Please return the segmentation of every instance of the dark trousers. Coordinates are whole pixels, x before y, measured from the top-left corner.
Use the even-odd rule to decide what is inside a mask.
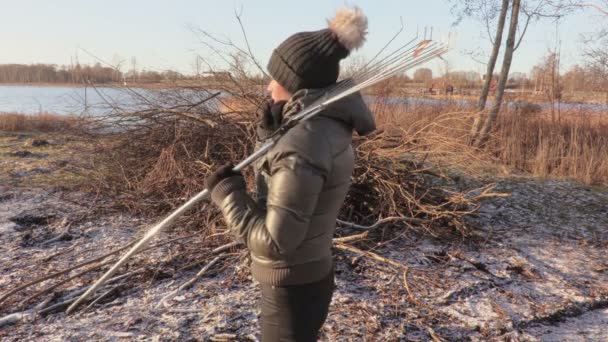
[[[303,285],[276,286],[261,284],[261,320],[260,325],[262,338],[262,342],[284,342],[291,341],[304,342],[317,341],[317,335],[327,317],[329,307],[335,286],[333,270],[325,278],[317,282]]]

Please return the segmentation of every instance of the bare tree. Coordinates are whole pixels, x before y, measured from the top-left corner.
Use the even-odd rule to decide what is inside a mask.
[[[592,2],[590,1],[572,0],[563,1],[547,0],[547,4],[557,10],[560,10],[566,8],[591,8],[604,15],[608,15],[608,0],[603,0]]]
[[[504,58],[497,88],[496,96],[492,107],[481,129],[473,133],[472,138],[473,143],[477,146],[480,146],[484,144],[500,110],[502,104],[502,100],[509,73],[515,47],[516,34],[521,5],[521,0],[513,0],[511,11],[511,17]]]
[[[460,22],[464,17],[472,17],[484,23],[487,31],[488,37],[491,42],[493,47],[486,66],[486,71],[483,84],[478,103],[478,110],[483,111],[486,106],[487,100],[492,82],[495,68],[502,42],[505,21],[509,8],[510,0],[501,0],[499,9],[497,1],[489,0],[466,0],[464,1],[452,1],[454,4],[452,10],[455,13],[457,18],[456,23]],[[483,121],[480,115],[475,121],[473,125],[472,132],[478,131]],[[494,37],[492,35],[491,25],[498,16]]]
[[[132,56],[131,59],[131,82],[139,82],[138,76],[137,65],[137,61],[135,56]]]
[[[504,26],[507,13],[509,6],[509,0],[502,0],[502,4],[501,8],[495,36],[493,43],[493,48],[487,66],[484,83],[479,99],[478,110],[481,111],[485,109],[486,104],[492,80],[492,77],[502,41]],[[477,118],[473,126],[473,130],[477,131],[480,124],[479,118]]]
[[[526,0],[525,2],[513,0],[500,0],[501,6],[498,6],[498,0],[469,0],[459,1],[449,0],[454,4],[453,9],[458,13],[457,22],[466,16],[485,22],[489,37],[493,47],[488,63],[486,73],[484,85],[478,103],[478,114],[472,126],[470,136],[470,142],[480,145],[487,139],[487,135],[491,128],[501,107],[505,88],[508,80],[509,72],[514,52],[521,44],[529,26],[533,22],[545,18],[560,18],[573,8],[569,4],[573,1],[563,0]],[[489,114],[484,113],[495,66],[501,46],[506,17],[511,7],[509,34],[504,55],[501,73],[494,102]],[[494,38],[491,37],[490,23],[494,21],[498,17]],[[519,20],[521,16],[525,20]],[[519,36],[516,35],[519,30]]]
[[[497,5],[493,0],[466,0],[461,2],[457,0],[454,4],[453,11],[457,13],[457,23],[465,16],[473,17],[479,21],[484,21],[488,35],[493,47],[486,68],[483,86],[479,98],[477,108],[479,112],[472,125],[470,134],[471,138],[471,143],[475,140],[485,122],[485,108],[490,90],[494,77],[494,71],[498,57],[499,52],[502,45],[502,41],[507,14],[509,10],[510,0],[502,0],[499,11]],[[491,22],[498,16],[494,38],[491,33]],[[526,22],[526,27],[530,20],[530,16]],[[519,40],[518,45],[521,41],[522,36]]]
[[[605,22],[605,26],[598,32],[591,35],[584,40],[585,45],[584,54],[588,61],[589,67],[594,80],[591,85],[594,89],[603,90],[605,94],[606,103],[608,104],[608,23]],[[606,5],[608,9],[608,0],[606,0]]]

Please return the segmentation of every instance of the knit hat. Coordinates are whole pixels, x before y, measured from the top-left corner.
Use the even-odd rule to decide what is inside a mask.
[[[343,8],[337,11],[336,15],[332,20],[328,20],[328,28],[311,32],[301,32],[294,34],[281,43],[273,52],[267,67],[269,74],[280,84],[290,92],[294,93],[299,89],[323,88],[336,82],[339,75],[339,62],[348,56],[352,50],[357,49],[363,45],[367,31],[367,18],[359,7]]]

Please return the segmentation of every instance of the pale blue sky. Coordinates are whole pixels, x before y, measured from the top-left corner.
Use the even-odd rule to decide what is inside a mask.
[[[195,26],[216,33],[222,33],[241,43],[240,30],[234,16],[234,10],[243,7],[243,19],[255,54],[265,63],[273,48],[292,33],[304,30],[315,30],[325,27],[326,18],[331,17],[336,8],[344,5],[346,1],[322,0],[289,1],[269,0],[246,1],[242,0],[177,0],[171,1],[145,0],[109,0],[99,1],[71,0],[0,0],[0,63],[42,63],[69,64],[71,57],[77,53],[81,63],[93,62],[92,58],[77,49],[81,47],[110,62],[121,58],[129,62],[132,56],[136,57],[139,67],[156,70],[171,69],[186,73],[192,72],[195,55],[209,53],[188,27]],[[433,26],[436,33],[444,34],[451,30],[456,33],[453,50],[447,57],[453,70],[480,70],[484,67],[462,52],[471,50],[488,51],[489,45],[484,27],[470,20],[452,29],[453,16],[444,0],[409,1],[387,0],[361,0],[348,2],[360,6],[369,17],[369,41],[359,53],[368,57],[376,53],[399,27],[399,16],[403,17],[407,33],[402,35],[403,41],[415,33],[416,27]],[[555,43],[555,25],[543,21],[532,26],[517,53],[511,70],[527,72]],[[562,40],[563,62],[566,67],[581,61],[579,34],[593,31],[601,18],[589,10],[562,20],[560,30]],[[436,62],[429,65],[435,69],[439,66]]]

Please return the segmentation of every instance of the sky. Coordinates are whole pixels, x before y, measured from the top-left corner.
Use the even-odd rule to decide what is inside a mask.
[[[228,37],[238,44],[244,44],[239,25],[235,18],[235,11],[241,11],[243,23],[254,53],[264,66],[274,47],[294,32],[317,30],[326,27],[326,19],[332,17],[336,9],[347,4],[354,4],[362,8],[369,20],[368,41],[362,49],[353,54],[369,58],[381,49],[400,27],[400,17],[404,20],[405,30],[397,39],[407,41],[419,30],[433,26],[434,39],[452,33],[452,49],[446,57],[452,70],[484,71],[485,66],[469,56],[471,50],[486,57],[491,47],[485,27],[472,20],[466,20],[453,28],[454,16],[446,0],[361,0],[357,1],[311,0],[300,1],[274,0],[175,0],[171,1],[149,0],[53,0],[0,0],[0,63],[44,63],[64,65],[77,58],[80,63],[93,63],[100,60],[113,65],[124,60],[125,69],[130,68],[132,57],[136,60],[137,68],[160,71],[170,69],[189,74],[193,73],[196,55],[208,57],[211,53],[195,32],[197,28]],[[582,62],[581,34],[593,32],[599,25],[599,20],[607,20],[589,10],[562,19],[559,24],[563,69]],[[556,45],[556,24],[544,20],[530,27],[521,46],[517,51],[511,68],[512,72],[526,72]],[[427,65],[438,72],[442,66],[436,61]]]

